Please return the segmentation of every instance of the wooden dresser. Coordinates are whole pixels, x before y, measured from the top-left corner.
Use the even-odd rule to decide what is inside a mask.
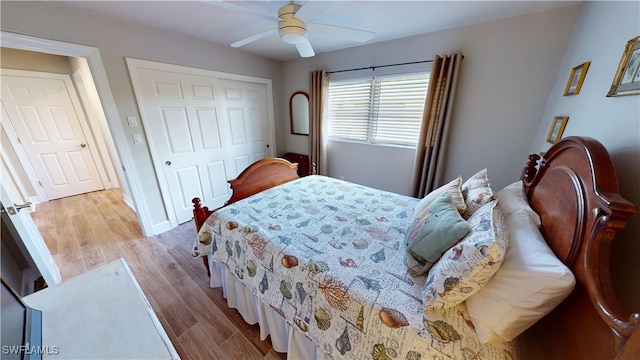
[[[308,155],[299,154],[295,153],[286,153],[281,157],[293,163],[298,163],[298,175],[301,177],[307,176],[313,174],[312,169],[310,165],[310,160]]]

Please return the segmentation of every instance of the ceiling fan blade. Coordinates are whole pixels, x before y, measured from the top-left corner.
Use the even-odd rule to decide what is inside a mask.
[[[281,20],[276,16],[248,6],[241,5],[241,2],[235,1],[213,0],[201,0],[205,3],[224,9],[242,13],[263,18],[268,20],[277,21]]]
[[[278,32],[278,28],[273,28],[253,35],[235,42],[231,44],[232,47],[237,48],[245,45],[265,37],[269,35],[274,34]]]
[[[312,57],[316,54],[315,53],[309,41],[308,40],[303,42],[295,44],[296,47],[301,57]]]
[[[376,33],[369,31],[365,30],[346,27],[335,25],[323,23],[318,23],[310,22],[306,24],[315,27],[329,27],[335,30],[338,29],[340,32],[340,36],[341,36],[352,41],[364,43],[369,41],[373,39],[376,35]],[[313,29],[308,31],[313,32]]]
[[[296,12],[293,17],[304,22],[307,22],[325,13],[329,10],[329,4],[325,2],[317,1],[306,1]]]

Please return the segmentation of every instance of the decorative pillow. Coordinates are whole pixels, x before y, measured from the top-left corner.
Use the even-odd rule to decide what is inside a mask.
[[[505,216],[507,216],[519,210],[522,210],[529,214],[536,226],[540,227],[541,223],[541,220],[539,216],[529,205],[524,193],[523,182],[520,180],[509,185],[499,191],[496,195]]]
[[[423,212],[425,208],[439,196],[445,192],[449,194],[451,199],[451,203],[456,207],[461,214],[466,210],[466,206],[461,190],[462,179],[460,175],[457,178],[446,184],[434,190],[421,199],[415,208],[414,213],[414,218]]]
[[[489,181],[486,167],[471,177],[461,185],[461,189],[466,205],[466,211],[462,214],[464,218],[468,218],[482,206],[494,200],[495,200],[494,194]]]
[[[508,216],[506,221],[510,231],[511,246],[500,268],[488,284],[467,300],[466,304],[469,315],[481,342],[504,342],[511,341],[560,304],[573,290],[575,283],[575,278],[571,271],[556,257],[546,243],[535,223],[532,222],[527,212],[520,210]]]
[[[441,258],[429,271],[423,295],[426,312],[450,307],[461,303],[479,290],[488,282],[498,269],[509,246],[508,229],[504,221],[504,217],[497,201],[492,201],[479,209],[469,218],[468,223],[472,231],[458,243],[447,251]]]
[[[412,276],[418,276],[426,273],[433,264],[438,261],[444,252],[460,241],[470,230],[470,228],[452,203],[448,192],[444,192],[432,202],[426,208],[414,221],[411,227],[407,233],[405,244],[407,249],[407,265]]]

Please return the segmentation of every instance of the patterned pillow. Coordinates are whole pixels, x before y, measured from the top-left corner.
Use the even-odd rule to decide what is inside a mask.
[[[444,192],[439,196],[415,219],[406,236],[405,244],[407,251],[407,263],[411,276],[418,276],[426,273],[432,265],[438,261],[444,252],[460,241],[471,229],[452,203],[448,193]]]
[[[491,278],[501,265],[509,245],[509,239],[508,228],[501,210],[496,201],[492,201],[479,209],[469,218],[468,223],[471,228],[471,232],[457,244],[447,251],[441,258],[429,271],[423,295],[426,312],[450,307],[461,303],[483,287]]]
[[[461,214],[466,210],[466,204],[461,191],[462,177],[458,176],[457,178],[442,186],[434,190],[421,199],[414,209],[414,217],[420,215],[429,204],[434,201],[437,197],[446,192],[450,195],[451,201]]]
[[[486,167],[471,177],[461,185],[461,189],[466,205],[466,209],[462,216],[467,219],[477,210],[484,205],[494,200],[495,200],[494,194],[489,181]]]

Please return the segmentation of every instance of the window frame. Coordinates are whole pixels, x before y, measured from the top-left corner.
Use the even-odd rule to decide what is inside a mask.
[[[332,141],[339,141],[384,146],[416,148],[424,111],[424,104],[427,95],[431,72],[430,68],[424,71],[377,76],[346,78],[329,81],[328,109],[328,139]],[[409,127],[408,132],[416,134],[407,140],[408,136],[402,136],[402,132],[391,130],[394,125],[393,121],[389,121],[387,117],[401,114],[404,110],[393,109],[393,103],[414,112],[419,111],[419,115],[415,115],[412,119],[401,124]],[[354,93],[352,104],[356,115],[355,124],[349,124],[349,115],[344,115],[349,97],[348,93],[344,99],[338,99],[346,103],[334,107],[334,95],[336,91],[348,92],[348,87],[357,88],[357,91],[364,92],[368,89],[368,94],[360,93]],[[412,90],[410,97],[405,99],[394,96],[393,91],[394,86],[405,86],[408,90]],[[336,113],[342,113],[343,118],[336,123]],[[362,106],[362,99],[367,99],[368,105]],[[353,128],[351,137],[346,128]],[[365,113],[367,116],[366,120],[361,119]],[[415,98],[416,94],[420,95],[417,102]],[[388,130],[380,132],[380,127]],[[415,89],[410,89],[412,82]],[[406,106],[411,102],[411,108]],[[354,104],[360,105],[357,109]],[[384,113],[381,117],[381,109]],[[404,85],[400,84],[404,81]],[[334,126],[338,126],[337,130]]]

